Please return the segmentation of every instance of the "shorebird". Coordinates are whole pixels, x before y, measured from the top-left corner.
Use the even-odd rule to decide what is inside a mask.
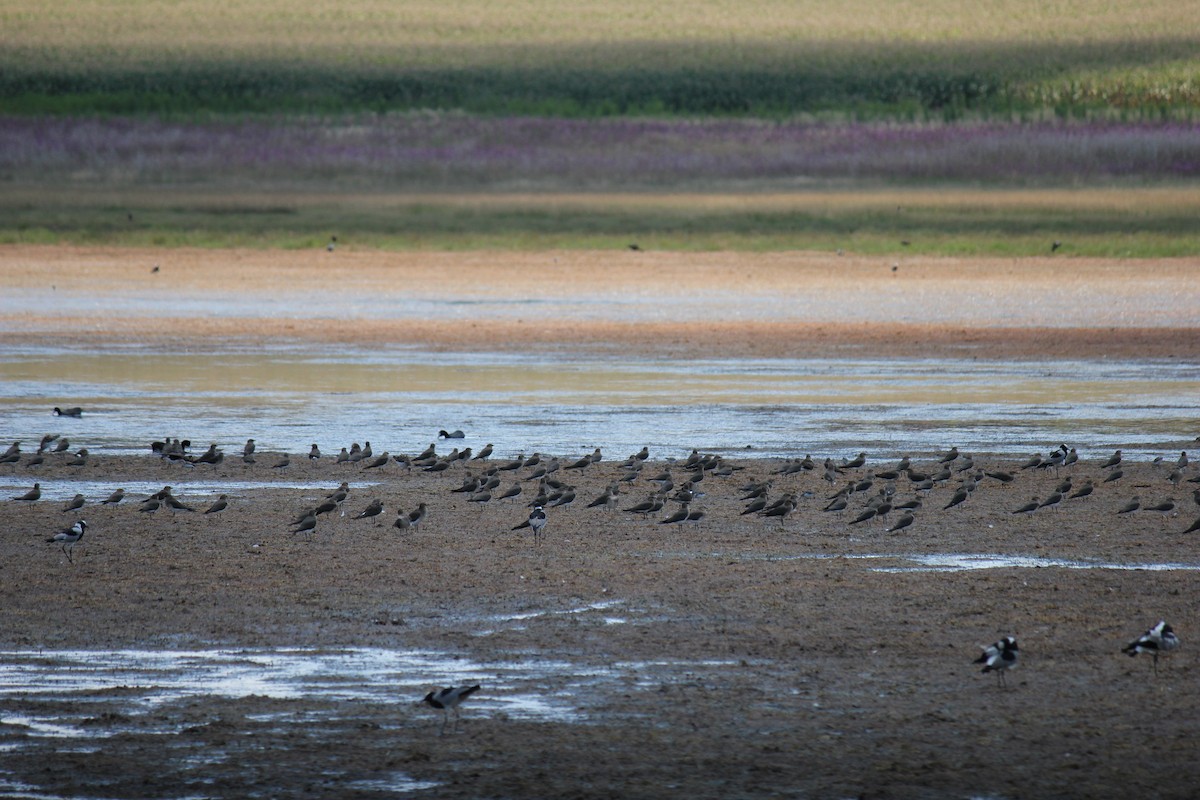
[[[281,456],[279,461],[273,465],[273,469],[284,469],[290,466],[290,456],[286,453]]]
[[[1176,466],[1181,470],[1186,469],[1189,464],[1189,460],[1188,455],[1186,451],[1182,451],[1179,457],[1176,462]]]
[[[899,518],[892,527],[885,529],[885,532],[895,532],[911,526],[915,519],[914,515],[911,513],[906,513]]]
[[[853,525],[865,522],[869,522],[875,518],[878,514],[877,510],[873,507],[869,507],[859,514],[858,514],[854,520],[850,521],[849,525]]]
[[[1063,494],[1056,491],[1047,497],[1046,500],[1039,504],[1039,509],[1046,508],[1056,509],[1063,499]]]
[[[1109,474],[1103,481],[1103,483],[1113,482],[1118,480],[1123,477],[1123,470],[1119,468],[1112,470]]]
[[[160,509],[162,504],[161,501],[153,497],[151,497],[142,502],[139,507],[139,512],[153,514]]]
[[[410,513],[409,519],[412,529],[417,530],[427,517],[427,507],[425,502],[420,502],[417,509]]]
[[[53,414],[58,416],[78,418],[82,416],[82,409],[79,407],[73,407],[65,408],[54,407]]]
[[[72,553],[74,545],[81,539],[86,531],[88,524],[85,520],[79,520],[70,528],[64,530],[47,539],[47,542],[56,542],[62,544],[62,550],[68,557],[69,562],[73,563],[73,558]]]
[[[1170,498],[1152,506],[1143,506],[1142,511],[1151,511],[1161,513],[1164,517],[1172,514],[1176,508],[1176,504],[1174,498]]]
[[[1118,511],[1117,514],[1125,514],[1135,512],[1141,508],[1139,496],[1135,496]]]
[[[369,504],[361,513],[353,518],[358,519],[369,518],[376,519],[376,524],[378,524],[377,519],[384,511],[382,500],[376,499]]]
[[[1156,674],[1159,654],[1168,654],[1179,646],[1180,641],[1171,627],[1165,621],[1161,621],[1136,640],[1123,648],[1122,652],[1134,657],[1141,653],[1150,653],[1153,657],[1153,667]]]
[[[966,501],[970,495],[970,491],[964,487],[960,487],[955,493],[947,504],[942,508],[945,510],[958,505]]]
[[[866,452],[860,452],[854,459],[847,461],[843,461],[841,468],[846,469],[856,469],[861,467],[866,463]]]
[[[17,463],[20,461],[21,454],[18,442],[14,442],[2,456],[0,456],[0,464]]]
[[[522,492],[522,488],[519,483],[514,482],[512,486],[501,494],[497,499],[506,499],[518,497]]]
[[[300,520],[293,529],[291,533],[302,533],[309,534],[315,529],[317,521],[315,515],[309,513]]]
[[[494,450],[494,447],[492,443],[488,443],[481,449],[479,453],[473,456],[472,460],[487,460],[492,454]]]
[[[208,509],[205,510],[204,514],[218,513],[224,510],[228,507],[227,498],[227,494],[221,494],[217,500],[210,505]]]
[[[119,488],[111,494],[104,500],[100,501],[102,505],[114,505],[120,503],[124,498],[125,492],[124,488]]]
[[[1200,517],[1198,517],[1192,524],[1189,528],[1181,532],[1181,534],[1186,534],[1195,532],[1200,530]]]
[[[56,453],[63,453],[68,451],[70,446],[70,440],[65,437],[58,439],[53,452]]]
[[[312,443],[308,458],[312,460],[317,460],[321,458],[321,453],[317,443]]]
[[[939,458],[938,464],[947,464],[952,462],[959,457],[959,450],[955,445],[945,454]]]
[[[587,504],[587,508],[603,507],[607,509],[615,507],[618,492],[616,484],[610,483],[606,488],[602,494]]]
[[[344,463],[349,461],[349,454],[346,448],[342,447],[339,454],[336,458],[336,464]]]
[[[41,438],[37,452],[38,454],[43,453],[50,444],[59,438],[59,434],[46,434]],[[14,446],[9,448],[4,455],[6,456],[11,454],[17,446],[14,442]]]
[[[547,522],[547,517],[543,507],[539,505],[535,507],[526,520],[513,527],[512,530],[520,530],[525,528],[529,528],[533,530],[535,543],[540,542],[540,534]]]
[[[243,458],[249,457],[254,453],[256,448],[254,438],[249,438],[243,448]]]
[[[385,451],[382,455],[372,460],[371,462],[364,465],[362,469],[370,469],[382,467],[388,463],[390,459],[389,454]]]
[[[681,504],[680,509],[663,520],[660,520],[658,524],[672,524],[687,521],[689,514],[689,504],[685,502]]]
[[[1084,485],[1069,495],[1069,499],[1080,499],[1088,497],[1094,492],[1094,482],[1090,478],[1086,480]]]
[[[35,483],[30,491],[21,496],[11,498],[16,501],[27,502],[35,502],[40,499],[42,493],[40,487],[40,483]]]
[[[1122,452],[1119,448],[1102,466],[1102,468],[1116,467],[1122,462]]]
[[[392,526],[402,532],[408,532],[411,528],[411,523],[407,514],[401,509],[397,509],[397,517]]]
[[[462,702],[482,687],[478,683],[472,686],[456,687],[447,687],[436,692],[430,692],[423,698],[424,702],[436,709],[443,711],[444,717],[441,731],[443,735],[449,720],[450,712],[455,711],[455,730],[460,722],[460,715],[459,708]]]
[[[1008,636],[991,645],[983,648],[983,654],[972,663],[981,663],[985,665],[981,671],[985,673],[992,671],[996,671],[999,685],[1006,687],[1005,672],[1015,666],[1017,661],[1019,648],[1014,637]]]
[[[171,494],[166,494],[161,500],[162,503],[171,509],[173,516],[175,511],[181,511],[194,512],[194,509],[184,504]]]
[[[1035,495],[1030,502],[1011,512],[1014,515],[1032,513],[1036,511],[1040,505],[1040,501]]]
[[[74,497],[62,510],[64,512],[68,512],[77,510],[83,507],[85,503],[85,496],[78,492]]]

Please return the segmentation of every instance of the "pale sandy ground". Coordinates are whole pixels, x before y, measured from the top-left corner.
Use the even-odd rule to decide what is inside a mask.
[[[421,253],[152,250],[13,246],[0,249],[0,284],[34,301],[0,303],[0,342],[50,340],[183,342],[230,338],[404,344],[444,349],[528,349],[585,346],[684,356],[817,357],[855,351],[881,357],[946,355],[985,358],[1198,358],[1200,349],[1200,261],[1186,259],[1121,261],[1086,259],[886,259],[807,253]],[[420,318],[386,311],[410,296],[541,302],[522,317]],[[581,296],[606,297],[628,293],[656,300],[662,312],[634,320],[586,319],[555,314],[554,300]],[[271,295],[297,298],[287,318],[221,315],[221,300]],[[741,297],[781,298],[770,320],[737,317]],[[712,303],[712,313],[696,321],[671,314],[674,299]],[[173,311],[178,298],[210,296],[213,315]],[[341,309],[370,302],[376,315],[365,317]],[[58,297],[74,298],[60,309]],[[91,305],[80,312],[79,298]]]
[[[1166,470],[1139,463],[1088,498],[1030,516],[1010,513],[1034,495],[1045,498],[1063,477],[1103,479],[1100,453],[1063,472],[1026,470],[1007,486],[987,477],[964,505],[944,511],[957,479],[933,489],[910,530],[893,534],[820,510],[833,488],[816,473],[771,476],[778,463],[745,460],[732,478],[705,477],[704,523],[687,528],[585,506],[619,471],[610,452],[603,463],[563,478],[578,486],[576,502],[554,510],[543,546],[509,529],[528,514],[524,504],[472,503],[452,491],[477,464],[436,474],[295,460],[287,480],[382,485],[355,491],[348,510],[356,514],[376,495],[387,504],[386,524],[325,517],[311,539],[290,534],[287,523],[322,492],[279,489],[240,494],[223,514],[143,515],[132,498],[118,507],[84,506],[91,530],[70,564],[46,537],[75,518],[56,503],[0,500],[0,646],[7,648],[366,646],[444,651],[482,660],[530,657],[592,665],[713,662],[717,666],[626,683],[620,692],[569,691],[564,678],[547,679],[545,693],[576,703],[582,722],[547,722],[465,711],[461,733],[439,738],[435,714],[418,706],[341,706],[339,724],[281,728],[261,722],[261,714],[305,715],[318,710],[304,700],[190,698],[160,712],[173,735],[121,731],[92,748],[67,748],[14,724],[0,725],[6,774],[49,795],[118,797],[381,796],[346,782],[397,773],[438,783],[429,797],[1193,797],[1200,780],[1195,741],[1200,708],[1196,570],[1008,568],[955,572],[878,572],[911,561],[853,558],[870,554],[989,553],[1123,564],[1200,563],[1196,534],[1182,534],[1200,511],[1192,497],[1194,465],[1174,487]],[[1200,327],[1155,325],[1151,309],[1131,320],[1102,310],[1145,280],[1188,297],[1196,271],[1190,262],[1045,261],[1005,264],[972,261],[901,267],[950,292],[966,292],[965,274],[1031,294],[1065,282],[1099,303],[1095,326],[1059,330],[1051,313],[1031,329],[980,319],[969,325],[843,324],[828,320],[714,325],[544,322],[463,325],[406,319],[297,321],[63,316],[50,307],[5,312],[0,342],[195,341],[215,337],[407,342],[439,347],[621,346],[684,354],[828,354],[848,346],[877,348],[881,354],[962,354],[964,340],[986,357],[1200,357]],[[161,298],[216,287],[242,292],[354,282],[385,299],[403,290],[564,292],[624,281],[667,292],[684,277],[721,291],[782,285],[806,275],[823,291],[861,292],[893,279],[887,267],[858,261],[831,271],[830,257],[623,254],[530,256],[351,254],[333,265],[320,254],[174,252],[158,274],[150,252],[9,248],[0,254],[4,285],[42,291],[46,282],[107,297],[135,288]],[[82,479],[167,483],[197,508],[213,498],[187,494],[188,480],[215,477],[146,457],[92,458],[86,465],[0,466],[32,483]],[[1146,658],[1130,659],[1119,648],[1162,617],[1173,623],[1185,644],[1156,678]],[[740,486],[771,477],[771,496],[800,491],[801,507],[782,525],[741,511]],[[1023,658],[1004,690],[971,663],[983,644],[1017,635]],[[275,480],[267,459],[248,467],[234,456],[214,471],[217,479]],[[424,499],[432,511],[423,529],[401,535],[389,527],[396,506],[411,509]],[[1135,494],[1148,504],[1175,497],[1177,514],[1116,513]],[[563,611],[615,599],[623,625]],[[84,697],[77,713],[101,735],[118,725]],[[35,699],[6,696],[0,714],[35,714]],[[171,755],[191,748],[219,756],[184,769]],[[652,489],[641,477],[619,499],[626,508]],[[1163,442],[1167,459],[1200,443]],[[1020,466],[976,454],[982,468]],[[524,624],[482,623],[533,613]],[[896,496],[913,495],[901,477]]]

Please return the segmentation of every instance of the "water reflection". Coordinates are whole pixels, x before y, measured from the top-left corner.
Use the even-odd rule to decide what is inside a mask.
[[[968,360],[639,360],[571,354],[534,358],[511,354],[438,354],[404,348],[375,349],[317,346],[247,349],[148,352],[112,346],[100,352],[68,348],[15,348],[0,355],[0,427],[8,440],[36,441],[46,432],[64,433],[94,452],[141,452],[151,440],[174,435],[233,447],[255,436],[261,449],[306,452],[313,441],[329,452],[355,441],[372,440],[375,451],[409,452],[425,448],[441,428],[466,430],[465,447],[494,443],[499,454],[533,451],[567,455],[601,445],[621,457],[648,444],[658,458],[685,455],[691,448],[750,456],[840,455],[866,449],[881,456],[932,451],[953,444],[965,450],[1025,454],[1067,441],[1081,449],[1122,447],[1130,458],[1154,456],[1192,439],[1200,408],[1200,365],[1165,362],[983,362]],[[50,417],[51,407],[68,403],[88,409],[82,420]]]

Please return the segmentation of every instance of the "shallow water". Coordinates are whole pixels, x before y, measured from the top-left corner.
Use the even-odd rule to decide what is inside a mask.
[[[167,436],[188,438],[202,447],[213,441],[235,453],[252,436],[262,454],[277,451],[305,454],[314,441],[329,455],[353,442],[371,441],[374,452],[416,453],[436,439],[439,429],[464,429],[467,438],[443,444],[441,450],[494,443],[498,457],[529,451],[568,456],[602,446],[608,458],[622,458],[648,444],[655,458],[684,457],[692,448],[747,457],[842,456],[865,450],[880,457],[931,452],[955,445],[965,452],[987,451],[1024,455],[1069,443],[1084,453],[1122,448],[1132,460],[1162,455],[1193,439],[1200,414],[1200,365],[1166,361],[1089,362],[987,362],[970,360],[766,359],[652,360],[568,353],[534,358],[511,354],[438,354],[405,348],[374,349],[312,345],[250,351],[244,348],[146,352],[136,348],[10,348],[0,354],[0,436],[30,451],[45,432],[61,433],[93,453],[145,452],[149,442]],[[51,416],[53,406],[82,405],[87,411],[80,420]]]

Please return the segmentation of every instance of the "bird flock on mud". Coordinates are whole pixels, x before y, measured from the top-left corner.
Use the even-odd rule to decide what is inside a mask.
[[[949,513],[970,502],[986,485],[1010,485],[1027,472],[1038,476],[1040,492],[1008,512],[1013,517],[1049,512],[1119,490],[1125,471],[1120,449],[1097,465],[1085,465],[1074,448],[1064,444],[1045,454],[1038,453],[1006,469],[978,467],[971,455],[952,448],[921,465],[909,457],[874,467],[864,451],[849,459],[803,457],[784,460],[765,479],[737,484],[738,516],[758,516],[784,529],[790,516],[801,507],[843,519],[849,529],[879,525],[886,534],[904,533],[925,518]],[[534,453],[493,462],[494,446],[489,443],[476,452],[470,447],[439,453],[435,442],[416,455],[374,451],[368,441],[339,449],[336,456],[326,457],[316,443],[298,459],[333,463],[345,469],[461,474],[461,484],[448,490],[479,506],[493,502],[523,503],[531,511],[510,529],[531,531],[535,545],[542,544],[551,516],[579,501],[579,483],[571,476],[595,473],[604,456],[598,446],[591,454],[566,459]],[[715,482],[728,500],[733,493],[726,484],[746,467],[722,456],[693,450],[686,459],[668,459],[649,475],[649,447],[644,447],[611,469],[604,490],[575,508],[624,513],[665,525],[701,524],[708,516],[703,504]],[[1150,512],[1173,518],[1181,512],[1177,494],[1184,483],[1200,484],[1185,450],[1176,459],[1154,458],[1154,472],[1161,472],[1161,500],[1133,495],[1114,512],[1117,516]],[[316,504],[299,511],[288,530],[311,538],[321,517],[333,514],[379,524],[389,510],[380,496],[348,512],[351,481],[344,480]],[[27,458],[16,441],[0,457],[0,464],[33,468],[56,464],[77,468],[89,464],[87,449],[72,451],[66,436],[46,435]],[[184,469],[216,469],[227,463],[224,450],[215,443],[199,454],[192,454],[189,439],[167,438],[150,444],[151,453]],[[1171,626],[1162,620],[1121,650],[1131,656],[1149,653],[1156,673],[1159,659],[1180,646]],[[1007,636],[984,648],[976,661],[1004,687],[1006,673],[1017,665],[1020,650],[1015,637]],[[445,714],[442,732],[463,701],[481,688],[475,685],[431,691],[422,701]],[[138,501],[138,511],[143,514],[197,512],[166,487]],[[438,501],[430,494],[411,510],[396,508],[392,528],[404,533],[419,531]],[[73,551],[88,531],[89,523],[81,518],[47,538],[73,563]],[[260,455],[253,437],[243,445],[240,461],[247,469],[257,464]],[[229,494],[220,494],[199,513],[218,515],[230,508]],[[10,498],[10,502],[31,504],[41,500],[41,484],[37,481],[27,493]],[[267,460],[272,470],[284,471],[292,464],[290,453],[272,453]],[[61,510],[79,515],[89,501],[77,493]],[[115,506],[124,502],[127,493],[119,487],[96,505]],[[439,430],[438,440],[464,440],[462,430]],[[79,417],[80,408],[54,409],[56,416]],[[797,488],[791,476],[820,476]],[[1198,518],[1180,534],[1200,531]],[[1192,501],[1200,507],[1200,488],[1192,489]],[[936,489],[942,500],[926,507]],[[776,482],[790,485],[775,493]]]

